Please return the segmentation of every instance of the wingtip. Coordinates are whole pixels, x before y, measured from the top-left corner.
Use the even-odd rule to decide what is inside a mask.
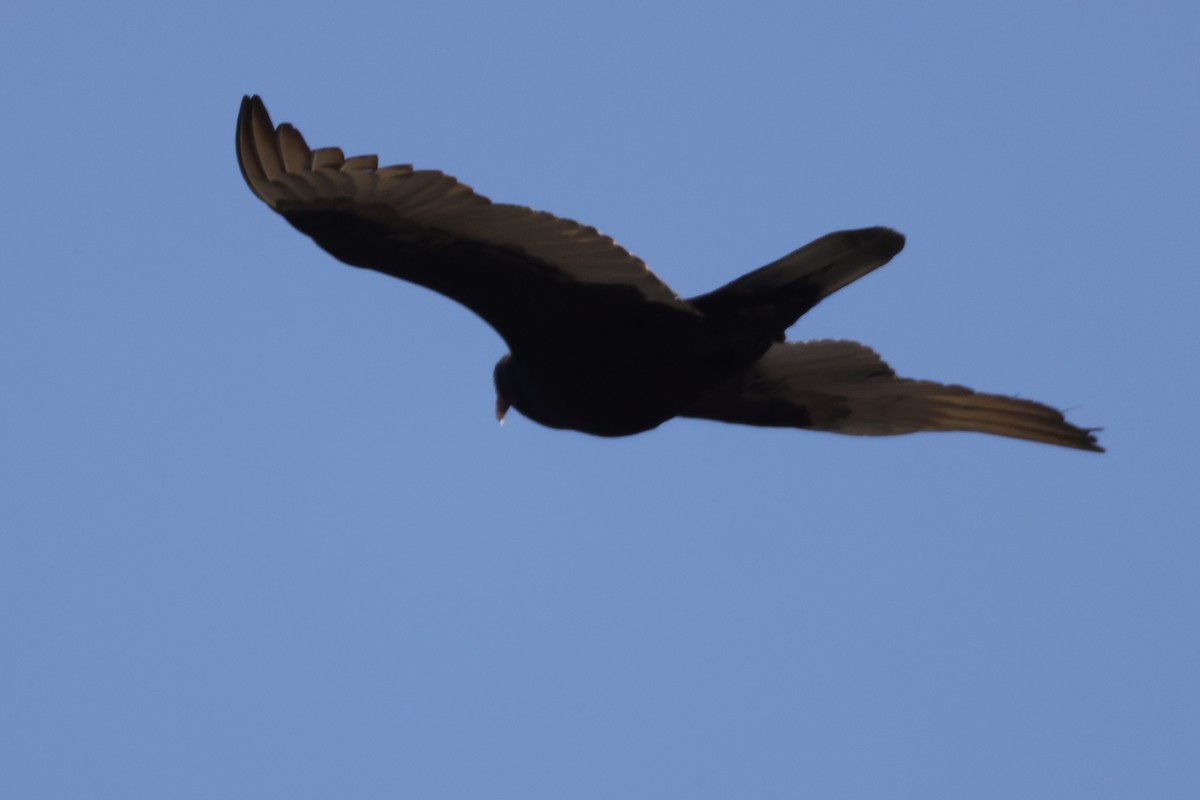
[[[265,186],[270,180],[286,171],[277,143],[274,125],[261,98],[257,95],[245,95],[242,100],[237,121],[235,142],[239,166],[244,179],[256,196],[271,204],[264,192]]]
[[[1105,453],[1106,449],[1099,444],[1096,434],[1104,430],[1102,428],[1086,428],[1081,429],[1086,435],[1085,442],[1079,448],[1090,452]]]
[[[244,95],[241,102],[239,110],[237,126],[239,133],[244,130],[248,130],[254,117],[258,114],[266,114],[265,106],[259,95]]]
[[[1059,419],[1053,430],[1038,431],[1036,435],[1027,436],[1015,435],[1015,438],[1022,438],[1047,444],[1090,452],[1102,453],[1106,452],[1105,448],[1099,444],[1096,434],[1102,428],[1084,428],[1073,425],[1069,422],[1059,413]],[[1014,435],[1010,433],[1000,435]]]
[[[256,96],[244,95],[241,102],[235,129],[235,147],[240,171],[247,185],[257,194],[255,187],[255,179],[261,177],[261,171],[253,161],[256,161],[252,125],[252,120],[254,113],[254,105],[256,101],[261,105],[261,100]]]

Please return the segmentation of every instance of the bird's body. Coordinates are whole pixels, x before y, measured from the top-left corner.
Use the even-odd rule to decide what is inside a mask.
[[[647,431],[679,415],[756,425],[809,428],[854,434],[880,435],[939,430],[977,431],[1099,451],[1091,431],[1068,424],[1059,411],[1031,401],[977,393],[962,387],[899,378],[871,349],[848,341],[785,342],[785,330],[823,298],[888,262],[904,246],[903,236],[885,227],[832,233],[713,292],[687,300],[678,297],[638,259],[592,228],[522,207],[493,203],[443,173],[402,166],[378,168],[374,155],[347,159],[337,148],[310,149],[292,125],[273,126],[260,99],[244,98],[237,128],[237,153],[244,178],[257,196],[332,255],[345,262],[425,286],[467,306],[495,328],[511,349],[494,370],[499,417],[511,405],[541,425],[617,437]]]

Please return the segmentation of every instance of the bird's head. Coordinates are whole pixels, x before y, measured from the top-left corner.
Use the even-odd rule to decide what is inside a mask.
[[[511,404],[511,381],[508,373],[509,369],[510,354],[506,354],[498,361],[494,370],[494,381],[496,392],[496,406],[495,410],[497,421],[502,424]]]

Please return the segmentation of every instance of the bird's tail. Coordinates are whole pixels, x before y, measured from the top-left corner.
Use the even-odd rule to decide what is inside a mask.
[[[777,328],[770,333],[781,338],[783,331],[824,298],[887,263],[903,248],[905,240],[899,233],[884,226],[830,233],[767,265],[745,275],[714,291],[689,300],[703,313],[714,318],[740,318],[756,327]]]

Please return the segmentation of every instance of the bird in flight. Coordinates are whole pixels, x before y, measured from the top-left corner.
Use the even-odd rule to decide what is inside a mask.
[[[822,299],[887,263],[904,247],[904,236],[884,226],[831,233],[710,293],[681,299],[640,260],[594,228],[521,206],[494,203],[444,173],[401,165],[379,168],[376,155],[347,157],[337,147],[311,149],[292,124],[274,126],[260,97],[244,97],[237,122],[236,147],[241,173],[255,195],[338,260],[424,286],[461,303],[493,327],[510,348],[493,370],[499,420],[511,407],[540,424],[603,436],[624,436],[650,430],[677,416],[762,426],[800,428],[856,435],[891,435],[927,431],[973,431],[1101,452],[1093,431],[1067,423],[1060,411],[1030,400],[976,392],[961,386],[901,378],[869,347],[846,340],[786,341],[784,332]]]

